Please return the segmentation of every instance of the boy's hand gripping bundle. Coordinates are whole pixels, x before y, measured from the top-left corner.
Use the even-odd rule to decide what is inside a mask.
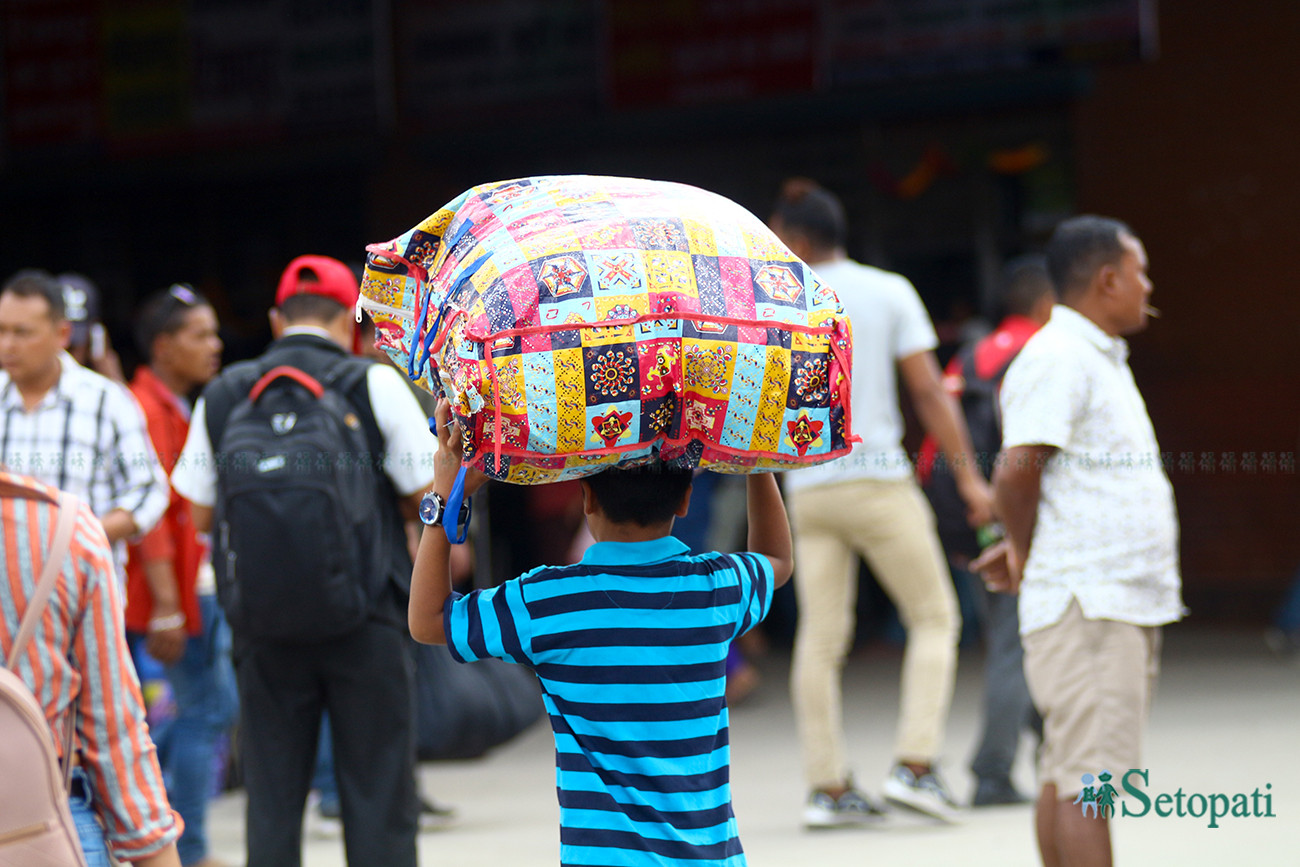
[[[360,302],[376,323],[376,343],[431,393],[448,396],[465,437],[464,465],[521,485],[551,482],[656,459],[731,473],[797,468],[844,455],[851,450],[850,406],[851,332],[835,295],[752,214],[723,197],[682,184],[607,177],[555,176],[491,183],[470,189],[395,241],[370,246]]]

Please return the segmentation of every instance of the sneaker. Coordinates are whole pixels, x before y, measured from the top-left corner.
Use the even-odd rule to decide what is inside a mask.
[[[455,821],[455,809],[425,797],[420,797],[419,827],[420,831],[435,831],[447,828]]]
[[[866,795],[851,788],[837,798],[823,791],[816,791],[811,794],[803,812],[803,824],[806,829],[821,829],[878,824],[886,818],[885,810],[871,801]]]
[[[931,771],[917,777],[905,765],[897,764],[884,782],[882,790],[887,801],[953,824],[960,821],[961,809],[945,785],[935,772]]]
[[[339,839],[342,835],[342,828],[340,807],[336,800],[328,802],[321,799],[317,793],[313,792],[309,799],[307,811],[307,835],[316,839]]]
[[[970,805],[975,808],[982,807],[1012,805],[1019,805],[1027,803],[1031,800],[1015,788],[1013,784],[1007,779],[999,779],[988,778],[979,780]]]

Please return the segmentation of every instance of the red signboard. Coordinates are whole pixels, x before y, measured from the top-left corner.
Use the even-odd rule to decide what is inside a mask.
[[[812,90],[817,70],[820,3],[815,0],[755,0],[751,2],[723,2],[719,0],[676,0],[654,4],[640,0],[606,0],[607,74],[611,102],[618,107],[696,104]]]
[[[6,130],[10,146],[15,148],[94,141],[101,133],[100,99],[101,88],[98,4],[93,0],[4,0],[5,7],[3,41]]]

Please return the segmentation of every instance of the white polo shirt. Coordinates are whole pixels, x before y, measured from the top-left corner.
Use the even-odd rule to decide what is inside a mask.
[[[912,284],[903,276],[845,259],[816,265],[815,274],[835,292],[853,327],[853,353],[851,377],[851,431],[862,439],[848,455],[826,463],[787,472],[782,481],[788,491],[861,479],[896,480],[909,478],[914,470],[901,444],[904,427],[898,400],[897,361],[917,353],[936,349],[938,341],[926,309]]]
[[[1152,424],[1127,362],[1128,345],[1071,308],[1057,304],[1047,325],[1031,338],[1009,368],[1002,387],[1003,447],[1046,445],[1057,449],[1043,469],[1036,525],[1020,591],[1020,626],[1022,636],[1051,625],[1062,617],[1072,599],[1077,599],[1085,617],[1149,626],[1173,622],[1182,616],[1178,554],[1178,528],[1172,488],[1163,468]]]
[[[406,496],[429,487],[433,478],[433,459],[438,447],[437,439],[429,430],[427,417],[399,371],[389,364],[377,363],[367,370],[367,385],[371,406],[385,446],[383,469],[399,495]],[[197,505],[211,507],[216,503],[217,480],[213,450],[207,431],[205,403],[201,398],[195,408],[186,442],[171,477],[172,484],[178,493]],[[286,329],[285,335],[318,332],[303,325]]]

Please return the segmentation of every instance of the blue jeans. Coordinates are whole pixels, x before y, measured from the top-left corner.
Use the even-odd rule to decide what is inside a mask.
[[[88,867],[111,867],[104,831],[93,809],[93,801],[89,783],[82,768],[74,768],[71,773],[72,789],[69,801],[73,820]]]
[[[340,811],[340,798],[338,784],[335,772],[332,735],[328,713],[322,714],[318,746],[312,785],[320,794],[319,808],[323,813],[338,815]]]
[[[1300,637],[1300,568],[1298,568],[1292,578],[1290,586],[1282,603],[1275,616],[1275,626],[1279,629]]]
[[[186,829],[177,844],[182,865],[202,861],[208,853],[205,824],[207,806],[215,787],[215,756],[218,739],[232,726],[237,710],[237,696],[230,656],[230,633],[214,595],[199,596],[202,634],[188,638],[183,657],[175,664],[165,668],[176,706],[176,717],[153,731],[171,805],[183,818]],[[135,648],[137,653],[144,649],[140,641]]]

